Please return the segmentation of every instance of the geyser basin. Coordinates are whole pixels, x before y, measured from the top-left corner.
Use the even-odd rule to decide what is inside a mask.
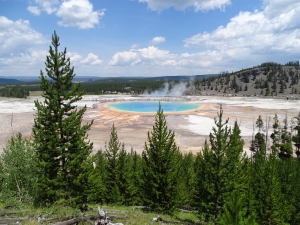
[[[158,112],[159,102],[151,101],[135,101],[133,102],[126,102],[112,103],[108,104],[108,106],[118,110],[133,112],[149,113]],[[162,108],[164,112],[181,112],[198,109],[201,106],[198,104],[191,103],[175,102],[160,102]]]

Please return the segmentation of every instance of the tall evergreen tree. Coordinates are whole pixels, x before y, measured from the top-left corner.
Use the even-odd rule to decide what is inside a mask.
[[[248,215],[247,217],[247,209],[245,206],[246,199],[245,198],[244,193],[239,190],[234,190],[231,194],[230,192],[229,198],[224,207],[224,213],[221,215],[220,220],[220,224],[223,225],[256,225],[255,218],[254,214]]]
[[[106,197],[109,190],[106,185],[107,179],[107,174],[106,170],[107,162],[103,151],[99,150],[97,153],[89,157],[87,161],[85,166],[86,170],[87,182],[86,194],[88,198],[88,202],[91,203],[97,203],[104,204],[106,201]]]
[[[120,189],[120,183],[121,173],[125,172],[124,171],[120,171],[120,155],[125,153],[124,146],[124,144],[119,141],[116,129],[114,125],[114,123],[112,126],[109,143],[106,147],[107,170],[107,180],[106,184],[109,191],[107,194],[107,201],[114,204],[123,202],[122,201],[122,199]]]
[[[46,59],[46,76],[42,71],[40,72],[41,88],[43,91],[44,102],[36,100],[35,104],[37,111],[34,121],[33,132],[34,143],[37,150],[37,154],[39,165],[41,171],[38,176],[38,185],[37,203],[45,203],[46,200],[51,203],[60,200],[67,200],[77,204],[81,203],[84,184],[80,179],[82,171],[82,166],[84,161],[91,152],[93,145],[87,139],[87,131],[91,128],[92,122],[85,125],[81,124],[86,107],[77,110],[75,103],[82,99],[83,91],[79,91],[79,84],[73,84],[72,81],[74,77],[74,67],[70,67],[70,59],[66,57],[66,49],[62,52],[58,52],[59,42],[59,38],[54,31],[52,38],[52,46],[50,46],[49,54]]]
[[[140,191],[141,179],[141,171],[142,173],[141,164],[141,156],[136,153],[136,151],[131,150],[131,152],[130,153],[126,155],[126,159],[124,162],[124,167],[123,167],[125,172],[123,180],[124,180],[123,188],[125,192],[124,193],[124,198],[123,203],[126,205],[142,205],[141,195]]]
[[[271,153],[268,158],[266,162],[266,167],[264,167],[265,171],[263,171],[263,176],[261,176],[261,179],[265,179],[263,183],[265,186],[260,187],[262,196],[260,204],[261,204],[259,208],[257,208],[259,224],[263,224],[267,225],[272,224],[285,224],[285,210],[283,210],[285,206],[284,201],[285,201],[282,194],[281,189],[281,184],[279,179],[278,166],[279,161],[276,153]]]
[[[182,172],[181,170],[182,175],[179,177],[183,178],[181,180],[182,187],[181,192],[181,201],[183,206],[189,207],[193,206],[195,189],[195,171],[194,169],[195,159],[194,155],[190,152],[190,153],[183,155],[182,164],[181,169],[182,167]]]
[[[141,186],[142,180],[141,182],[142,176],[142,160],[141,155],[137,154],[137,152],[132,150],[131,153],[132,162],[132,166],[133,178],[132,176],[133,181],[132,185],[133,185],[131,190],[132,196],[132,203],[133,205],[137,205],[142,204],[142,195],[140,189],[141,191]]]
[[[197,156],[196,165],[196,198],[198,202],[199,217],[208,221],[212,220],[216,222],[219,220],[219,216],[223,213],[224,207],[228,199],[231,192],[237,188],[242,189],[241,185],[244,186],[245,178],[243,178],[243,169],[242,162],[243,158],[242,155],[244,142],[241,138],[240,133],[241,132],[236,121],[232,131],[228,126],[228,118],[224,123],[222,117],[223,113],[222,106],[215,122],[215,126],[210,134],[210,140],[211,148],[206,144],[200,156]]]
[[[286,158],[290,158],[291,157],[293,153],[292,142],[292,138],[291,133],[288,129],[288,123],[287,116],[286,116],[283,122],[283,126],[280,133],[281,133],[279,147],[280,152],[279,153],[279,157],[282,159]]]
[[[273,126],[273,132],[270,136],[272,140],[272,142],[273,142],[271,147],[272,151],[272,152],[277,154],[279,152],[280,138],[281,137],[280,132],[281,129],[277,114],[275,114]]]
[[[176,210],[178,205],[179,195],[179,186],[180,164],[181,154],[175,142],[175,136],[174,132],[170,131],[167,126],[167,123],[160,104],[155,119],[155,123],[151,132],[148,132],[148,143],[145,143],[145,147],[142,153],[143,165],[143,176],[142,174],[143,183],[142,188],[145,204],[155,211],[173,214]]]
[[[266,138],[264,132],[264,124],[261,116],[260,114],[256,122],[256,125],[258,129],[258,131],[255,136],[254,144],[255,146],[255,150],[256,152],[261,151],[265,151],[266,149]]]
[[[295,133],[292,137],[292,141],[294,142],[294,145],[296,149],[295,152],[299,161],[300,161],[300,111],[297,116],[293,118],[292,123],[293,121],[294,125],[293,129]]]

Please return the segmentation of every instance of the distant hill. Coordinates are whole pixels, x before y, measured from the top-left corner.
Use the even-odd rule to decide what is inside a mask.
[[[233,73],[223,72],[219,76],[210,78],[197,82],[196,87],[198,94],[207,95],[220,95],[255,96],[294,97],[300,97],[300,70],[299,61],[295,61],[293,62],[289,62],[284,65],[272,62],[267,62],[255,67],[241,70]]]
[[[211,77],[218,76],[218,74],[206,74],[204,75],[197,75],[189,76],[191,75],[170,76],[149,77],[136,76],[134,77],[107,77],[87,76],[75,76],[74,78],[74,82],[85,82],[104,81],[118,81],[139,80],[159,80],[163,81],[168,80],[189,80],[193,78],[194,79],[202,79]],[[10,78],[4,77],[0,77],[0,83],[21,83],[19,82],[33,83],[40,82],[40,78],[39,77],[29,76],[14,76]]]
[[[16,79],[6,78],[4,78],[0,77],[0,83],[6,83],[4,84],[11,83],[21,83],[21,81]]]

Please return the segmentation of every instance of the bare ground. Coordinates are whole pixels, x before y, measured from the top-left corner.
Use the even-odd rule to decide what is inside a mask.
[[[290,101],[279,99],[239,98],[229,97],[196,96],[190,97],[190,101],[201,104],[200,109],[182,113],[165,113],[169,129],[175,132],[176,142],[182,152],[196,152],[200,151],[214,124],[214,121],[221,103],[224,111],[223,119],[228,118],[231,125],[237,120],[242,131],[242,135],[245,141],[245,150],[249,149],[249,143],[252,137],[252,132],[253,124],[259,115],[266,119],[271,118],[269,134],[272,132],[272,119],[276,112],[282,122],[287,113],[289,119],[297,115],[300,109],[300,101]],[[79,105],[87,105],[88,107],[83,120],[84,123],[94,120],[93,126],[89,132],[89,138],[94,144],[94,152],[100,149],[105,149],[105,145],[109,140],[110,133],[112,124],[115,123],[120,141],[125,143],[125,147],[127,151],[134,150],[141,153],[147,140],[147,133],[151,130],[155,120],[155,113],[146,114],[144,113],[133,113],[117,111],[110,108],[105,102],[123,100],[136,100],[127,96],[85,96]],[[34,102],[35,96],[28,99],[8,99],[0,98],[0,152],[11,137],[20,131],[27,138],[31,138],[31,131],[34,119]],[[91,108],[94,103],[98,103],[98,108]]]

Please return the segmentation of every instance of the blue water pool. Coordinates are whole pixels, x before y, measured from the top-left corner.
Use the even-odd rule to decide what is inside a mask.
[[[127,102],[111,103],[107,105],[111,107],[118,110],[134,112],[158,112],[159,102],[152,101],[146,102],[148,101],[138,101],[136,102]],[[172,102],[160,102],[162,108],[164,112],[181,112],[185,111],[194,110],[200,107],[200,106],[201,105],[192,103]]]

